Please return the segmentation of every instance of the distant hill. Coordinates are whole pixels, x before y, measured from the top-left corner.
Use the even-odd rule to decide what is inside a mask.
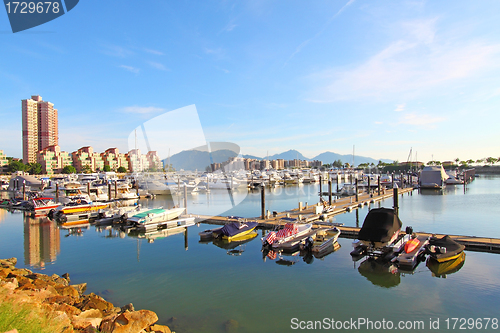
[[[238,156],[236,149],[221,149],[213,151],[211,155],[212,159],[211,161],[208,151],[204,151],[203,147],[200,147],[201,150],[196,149],[183,151],[170,157],[170,162],[175,170],[193,170],[205,171],[206,167],[211,165],[211,163],[221,163],[226,161],[232,157]],[[325,152],[310,159],[304,156],[296,150],[289,150],[289,151],[267,157],[265,159],[273,160],[279,159],[290,160],[298,159],[311,161],[314,160],[318,160],[325,164],[330,164],[339,159],[344,163],[352,163],[352,154],[343,155],[331,152]],[[364,163],[371,163],[378,164],[378,160],[369,157],[359,156],[356,155],[354,159],[355,166]],[[242,157],[260,160],[265,158],[249,155],[242,155]],[[387,159],[379,159],[383,162],[390,163],[394,161]],[[163,160],[163,164],[167,164],[168,158]],[[214,144],[212,148],[216,148]]]
[[[351,154],[343,155],[331,152],[325,152],[318,155],[311,160],[318,160],[323,162],[323,164],[330,164],[340,159],[343,163],[347,163],[352,164],[353,159]],[[385,159],[381,159],[377,160],[369,157],[354,155],[354,163],[356,166],[363,163],[374,163],[376,166],[380,160],[386,163],[392,163],[394,160]]]
[[[299,152],[296,150],[289,150],[289,151],[278,154],[273,155],[268,158],[270,160],[282,159],[287,160],[292,160],[296,159],[301,160],[311,160],[304,156]]]
[[[170,157],[170,163],[175,170],[193,170],[205,171],[206,167],[211,165],[213,163],[221,163],[227,161],[229,158],[237,156],[237,153],[231,150],[223,150],[219,150],[212,152],[211,156],[213,161],[211,161],[209,153],[206,151],[193,150],[183,151]],[[168,158],[163,160],[164,165],[168,163]]]

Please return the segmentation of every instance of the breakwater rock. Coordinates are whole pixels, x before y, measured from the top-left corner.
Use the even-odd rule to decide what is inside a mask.
[[[19,304],[25,304],[41,310],[46,316],[51,318],[58,323],[64,333],[79,332],[94,332],[97,328],[100,332],[109,333],[137,333],[148,332],[167,333],[171,332],[168,326],[154,324],[159,320],[155,312],[147,310],[135,310],[132,304],[121,307],[116,307],[101,297],[92,293],[84,295],[86,284],[71,284],[69,274],[47,276],[43,274],[35,273],[27,269],[16,269],[17,258],[0,259],[0,297],[4,300]]]

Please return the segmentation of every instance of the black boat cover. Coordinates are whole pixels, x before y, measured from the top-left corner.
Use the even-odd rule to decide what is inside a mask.
[[[438,249],[434,253],[430,253],[430,256],[436,259],[441,259],[453,256],[461,252],[465,249],[464,245],[458,243],[451,238],[447,235],[441,238],[431,237],[429,241],[429,247],[434,246]],[[440,248],[445,248],[447,251],[440,251],[439,247]]]
[[[232,222],[225,225],[220,229],[213,232],[218,234],[219,236],[224,235],[228,237],[232,237],[238,234],[248,230],[254,228],[258,225],[258,222]]]
[[[359,232],[358,237],[359,240],[374,242],[388,242],[397,231],[401,229],[402,223],[398,216],[395,214],[393,209],[383,208],[371,209],[365,219],[362,227]]]

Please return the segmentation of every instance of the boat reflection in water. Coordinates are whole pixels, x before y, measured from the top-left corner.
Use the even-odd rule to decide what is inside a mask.
[[[372,258],[368,258],[362,262],[358,268],[358,272],[367,279],[373,284],[382,287],[387,288],[391,288],[396,286],[400,284],[401,280],[400,273],[395,265],[389,262],[378,260]]]
[[[236,239],[232,240],[220,239],[214,239],[212,242],[214,245],[220,248],[225,249],[228,255],[236,256],[240,256],[244,252],[246,247],[246,243],[247,243],[255,239],[258,233],[254,231],[250,232],[250,233],[240,236]]]
[[[426,265],[432,273],[432,276],[440,278],[446,278],[447,275],[452,274],[459,271],[463,266],[465,262],[465,258],[466,256],[464,251],[458,257],[452,260],[446,261],[441,263],[431,257],[427,259]]]

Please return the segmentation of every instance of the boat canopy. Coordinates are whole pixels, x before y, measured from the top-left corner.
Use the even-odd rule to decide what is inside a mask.
[[[397,231],[401,229],[402,223],[398,216],[395,213],[393,209],[385,208],[378,208],[370,210],[365,219],[363,225],[358,234],[358,239],[361,240],[375,242],[388,242]]]
[[[244,231],[255,228],[258,224],[257,222],[232,222],[227,224],[226,224],[220,229],[214,232],[218,234],[219,235],[223,235],[228,237],[232,237]]]
[[[166,211],[164,210],[166,209],[154,209],[150,210],[147,211],[143,212],[142,212],[133,216],[135,218],[144,218],[150,214],[160,214]]]

